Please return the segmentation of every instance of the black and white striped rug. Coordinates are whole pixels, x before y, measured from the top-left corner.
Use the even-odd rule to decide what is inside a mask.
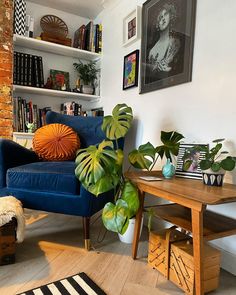
[[[34,289],[18,294],[19,295],[74,295],[78,294],[83,295],[106,295],[106,293],[91,280],[86,274],[82,272],[76,275],[62,279]]]

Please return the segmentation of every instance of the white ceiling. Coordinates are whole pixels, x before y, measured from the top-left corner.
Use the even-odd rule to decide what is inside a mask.
[[[104,9],[104,5],[108,2],[112,2],[114,0],[30,0],[28,1],[32,2],[45,6],[64,11],[70,13],[78,15],[86,18],[93,19]]]

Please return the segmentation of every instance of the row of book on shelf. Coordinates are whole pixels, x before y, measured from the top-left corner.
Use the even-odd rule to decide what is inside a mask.
[[[16,132],[28,132],[27,124],[30,123],[34,123],[35,125],[35,129],[39,128],[45,125],[46,123],[46,113],[51,110],[51,107],[38,108],[37,104],[33,104],[31,100],[27,102],[26,99],[19,97],[14,97],[13,100],[13,130]]]
[[[43,57],[34,55],[18,52],[14,51],[14,58],[13,79],[13,84],[25,86],[38,87],[42,88],[44,87],[44,83],[43,64],[42,58]]]
[[[94,24],[91,20],[87,25],[83,25],[78,29],[76,30],[74,34],[74,38],[73,47],[84,50],[87,50],[93,52],[100,53],[102,50],[102,25],[100,24]]]
[[[35,123],[35,130],[45,125],[46,123],[46,112],[51,111],[51,107],[38,108],[37,104],[33,104],[32,100],[27,101],[26,99],[19,97],[13,97],[13,129],[16,132],[28,132],[28,126],[27,128],[28,123]],[[75,116],[104,116],[103,108],[95,108],[91,110],[82,110],[82,105],[73,101],[71,102],[66,102],[61,105],[61,113],[63,114]]]
[[[89,110],[84,110],[82,109],[82,105],[73,101],[71,102],[66,102],[61,104],[61,113],[63,114],[75,116],[103,116],[104,114],[103,108],[96,108]]]

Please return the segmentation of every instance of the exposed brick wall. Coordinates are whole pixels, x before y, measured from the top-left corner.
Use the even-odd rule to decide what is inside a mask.
[[[12,82],[13,60],[13,24],[12,26],[13,18],[13,0],[0,0],[0,137],[8,138],[12,138],[13,125],[12,102],[12,98],[11,94],[12,90]]]

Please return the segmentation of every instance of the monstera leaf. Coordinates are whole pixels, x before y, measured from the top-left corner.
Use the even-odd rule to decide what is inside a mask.
[[[105,141],[105,140],[97,146],[92,145],[85,149],[79,150],[76,160],[76,164],[75,175],[80,181],[86,189],[97,196],[102,193],[106,192],[115,187],[119,183],[120,177],[122,157],[122,151],[116,152],[113,148],[113,143],[110,141]]]
[[[139,208],[139,199],[137,187],[129,181],[125,181],[124,188],[123,186],[122,192],[121,199],[125,201],[127,203],[129,211],[129,218],[131,218],[135,216]]]
[[[130,152],[128,157],[131,164],[136,168],[141,169],[145,169],[149,170],[150,166],[151,166],[155,159],[156,150],[155,149],[153,145],[149,142],[145,144],[140,146],[139,148],[134,150],[131,152]]]
[[[120,199],[119,198],[114,206],[114,204],[110,202],[106,204],[103,210],[102,217],[103,223],[104,225],[108,230],[122,234],[125,232],[128,226],[129,220],[128,216],[129,211],[127,203],[124,200]]]
[[[124,137],[127,133],[130,127],[131,127],[132,119],[133,121],[132,109],[125,104],[118,104],[113,110],[112,112],[112,116],[105,116],[103,119],[102,129],[105,133],[107,138],[111,140],[115,140]]]
[[[168,160],[169,157],[170,161],[172,161],[171,155],[177,156],[179,148],[180,140],[184,138],[184,136],[178,132],[172,131],[169,132],[161,131],[161,140],[163,144],[163,145],[156,147],[156,152],[161,156],[159,157],[163,158],[164,154]]]

